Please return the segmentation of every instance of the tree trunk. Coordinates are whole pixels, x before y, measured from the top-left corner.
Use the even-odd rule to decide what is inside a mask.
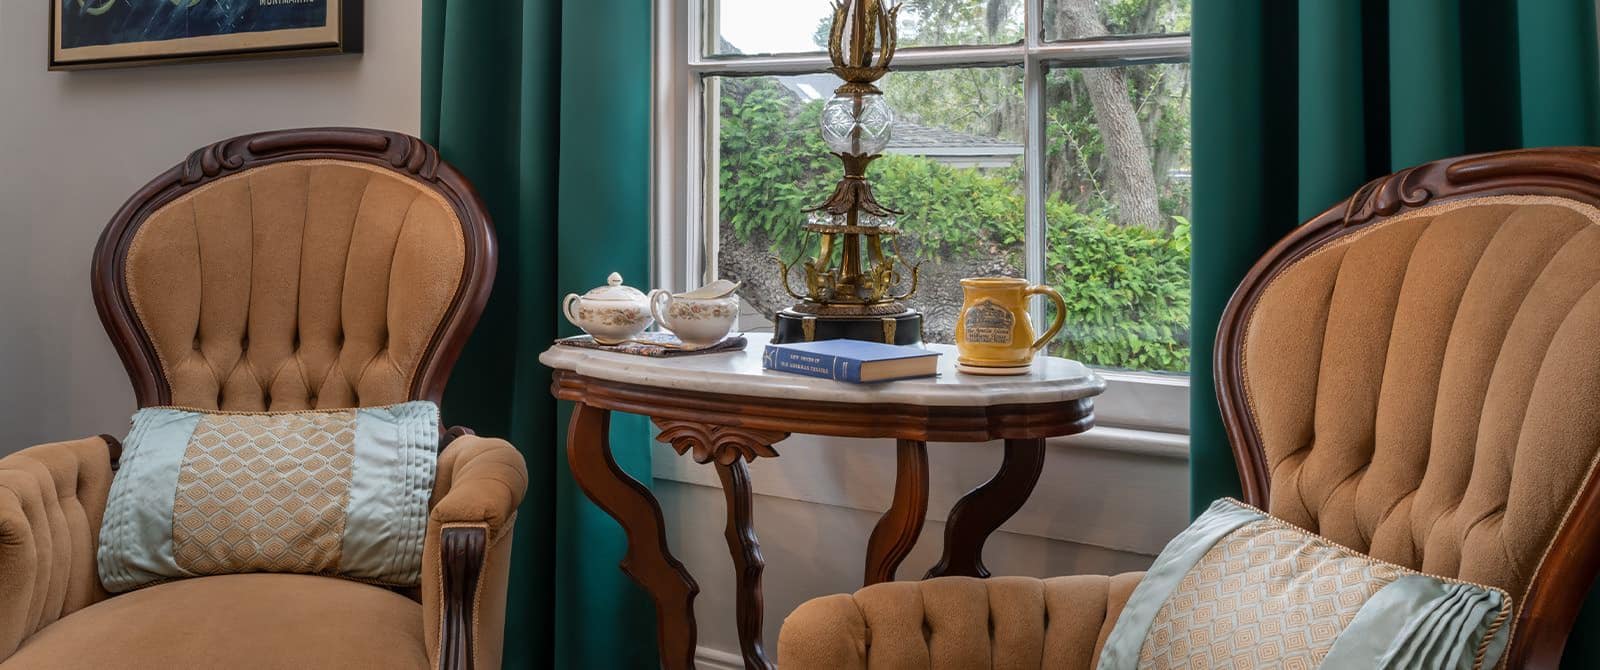
[[[1165,231],[1170,225],[1160,213],[1156,179],[1153,172],[1151,152],[1121,73],[1112,68],[1086,68],[1081,71],[1104,145],[1105,184],[1117,213],[1118,223]],[[1094,0],[1058,0],[1057,25],[1059,34],[1072,38],[1088,38],[1104,36],[1108,33],[1100,20]]]

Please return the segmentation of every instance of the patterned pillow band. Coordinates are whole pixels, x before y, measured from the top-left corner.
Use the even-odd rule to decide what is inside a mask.
[[[1427,575],[1358,553],[1232,499],[1216,502],[1161,552],[1130,598],[1105,643],[1098,667],[1102,670],[1189,667],[1371,669],[1475,669],[1495,667],[1509,642],[1511,600],[1501,589]]]
[[[388,585],[405,586],[419,584],[422,551],[439,441],[439,410],[432,402],[411,402],[383,407],[305,412],[219,413],[173,408],[146,408],[135,413],[119,468],[113,480],[101,530],[97,559],[100,578],[110,592],[120,592],[176,578],[251,572],[271,572],[333,575]]]

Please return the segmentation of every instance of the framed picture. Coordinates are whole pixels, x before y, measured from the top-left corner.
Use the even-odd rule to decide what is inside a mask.
[[[279,56],[352,53],[361,51],[362,0],[48,0],[52,6],[49,68],[53,70],[118,67],[169,62]]]

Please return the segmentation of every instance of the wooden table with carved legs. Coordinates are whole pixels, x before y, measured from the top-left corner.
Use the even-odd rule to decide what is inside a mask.
[[[607,435],[612,410],[648,416],[660,430],[656,439],[717,469],[727,503],[726,539],[736,570],[736,619],[746,668],[774,668],[762,644],[762,555],[755,531],[748,461],[779,456],[774,446],[792,433],[896,440],[897,472],[892,503],[869,536],[863,585],[890,581],[917,541],[925,521],[928,502],[927,442],[1004,442],[1002,464],[993,478],[959,498],[947,520],[942,558],[924,576],[989,576],[981,558],[984,543],[1030,496],[1042,470],[1046,438],[1083,432],[1093,425],[1093,397],[1104,390],[1104,381],[1076,361],[1040,357],[1029,376],[985,377],[956,373],[954,347],[928,345],[942,353],[940,377],[872,385],[853,385],[761,370],[760,358],[767,336],[753,335],[746,351],[670,358],[646,358],[557,345],[540,356],[555,372],[552,390],[556,397],[574,402],[566,448],[573,477],[586,495],[623,527],[629,544],[620,568],[650,594],[657,609],[657,634],[664,668],[693,668],[697,629],[692,604],[700,587],[668,548],[662,509],[649,490],[622,470],[613,458]]]

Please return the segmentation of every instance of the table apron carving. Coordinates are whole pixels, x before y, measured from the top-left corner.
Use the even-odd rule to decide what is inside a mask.
[[[652,420],[660,432],[655,439],[670,445],[680,456],[691,451],[693,460],[700,464],[715,463],[725,466],[743,458],[745,462],[752,462],[759,457],[776,458],[778,454],[772,445],[788,437],[790,433],[779,431],[743,428],[735,426],[713,425],[692,421],[668,419],[652,416]]]

